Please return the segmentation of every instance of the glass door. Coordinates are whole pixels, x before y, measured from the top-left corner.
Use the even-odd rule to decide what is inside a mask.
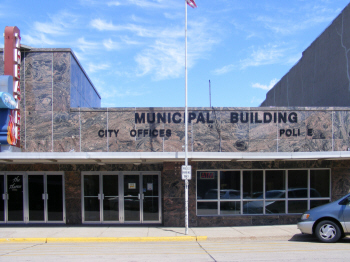
[[[124,221],[127,222],[141,222],[140,200],[141,196],[140,187],[140,175],[124,175]]]
[[[9,223],[45,223],[49,222],[64,223],[65,221],[64,196],[64,177],[63,173],[55,174],[29,172],[24,174],[8,173],[0,174],[0,222]]]
[[[120,172],[121,173],[113,172],[86,172],[82,177],[83,190],[82,195],[82,209],[83,223],[161,223],[160,194],[160,174],[141,172],[134,173]]]
[[[64,221],[64,198],[63,191],[64,193],[63,176],[61,175],[47,175],[46,178],[46,191],[45,200],[46,198],[47,220],[49,222],[53,222],[55,221],[60,222]]]
[[[6,197],[5,192],[5,175],[0,175],[0,197],[1,195],[0,202],[0,222],[5,222],[5,201]]]
[[[101,197],[100,190],[100,176],[98,175],[85,175],[84,178],[84,208],[83,221],[96,222],[100,222],[100,201]]]
[[[142,178],[143,182],[142,199],[143,199],[142,204],[143,208],[142,209],[142,222],[159,222],[160,220],[160,207],[159,202],[160,204],[159,191],[159,175],[143,175]]]
[[[19,175],[15,174],[17,175],[7,175],[7,193],[5,193],[5,197],[7,202],[7,221],[10,222],[23,222],[24,220],[24,210],[23,185],[24,187],[23,179],[23,175]]]
[[[110,174],[95,174],[91,175],[83,175],[84,192],[83,203],[84,203],[83,210],[83,222],[94,222],[98,223],[109,222],[119,222],[119,180],[118,182],[119,176],[118,175]]]
[[[44,175],[34,174],[32,175],[28,175],[28,210],[29,222],[63,222],[64,218],[63,197],[63,175]]]
[[[44,212],[45,204],[45,198],[46,198],[44,186],[44,175],[28,175],[28,199],[29,221],[32,222],[44,222],[45,220],[45,210]]]
[[[119,187],[119,180],[118,182],[119,176],[117,175],[103,175],[102,177],[103,181],[103,185],[102,192],[103,192],[101,201],[103,201],[103,219],[101,220],[108,222],[119,222],[119,190],[118,185]]]

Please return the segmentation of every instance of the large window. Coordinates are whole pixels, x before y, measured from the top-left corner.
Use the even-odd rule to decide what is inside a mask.
[[[241,215],[298,214],[317,206],[330,202],[330,169],[294,169],[292,170],[203,170],[197,171],[197,215],[201,216],[210,215]]]

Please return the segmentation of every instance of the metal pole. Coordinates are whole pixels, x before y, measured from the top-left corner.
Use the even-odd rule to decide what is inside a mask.
[[[210,109],[211,107],[211,83],[209,79],[209,95],[210,105]]]
[[[188,119],[187,90],[187,2],[185,1],[184,0],[185,4],[185,118],[184,116],[185,122],[185,165],[187,168],[188,164]],[[185,182],[185,235],[188,235],[188,180],[186,177]]]

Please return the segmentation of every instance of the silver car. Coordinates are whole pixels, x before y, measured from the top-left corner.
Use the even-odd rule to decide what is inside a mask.
[[[316,207],[304,213],[301,218],[301,222],[297,224],[298,228],[302,233],[309,234],[314,234],[320,241],[328,243],[333,243],[344,237],[348,234],[350,234],[350,194],[349,194],[331,203]]]

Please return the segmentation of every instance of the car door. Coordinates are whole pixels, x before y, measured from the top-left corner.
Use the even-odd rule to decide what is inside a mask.
[[[346,232],[349,233],[350,233],[350,196],[348,196],[348,202],[347,204],[343,206],[343,216],[345,227]]]

